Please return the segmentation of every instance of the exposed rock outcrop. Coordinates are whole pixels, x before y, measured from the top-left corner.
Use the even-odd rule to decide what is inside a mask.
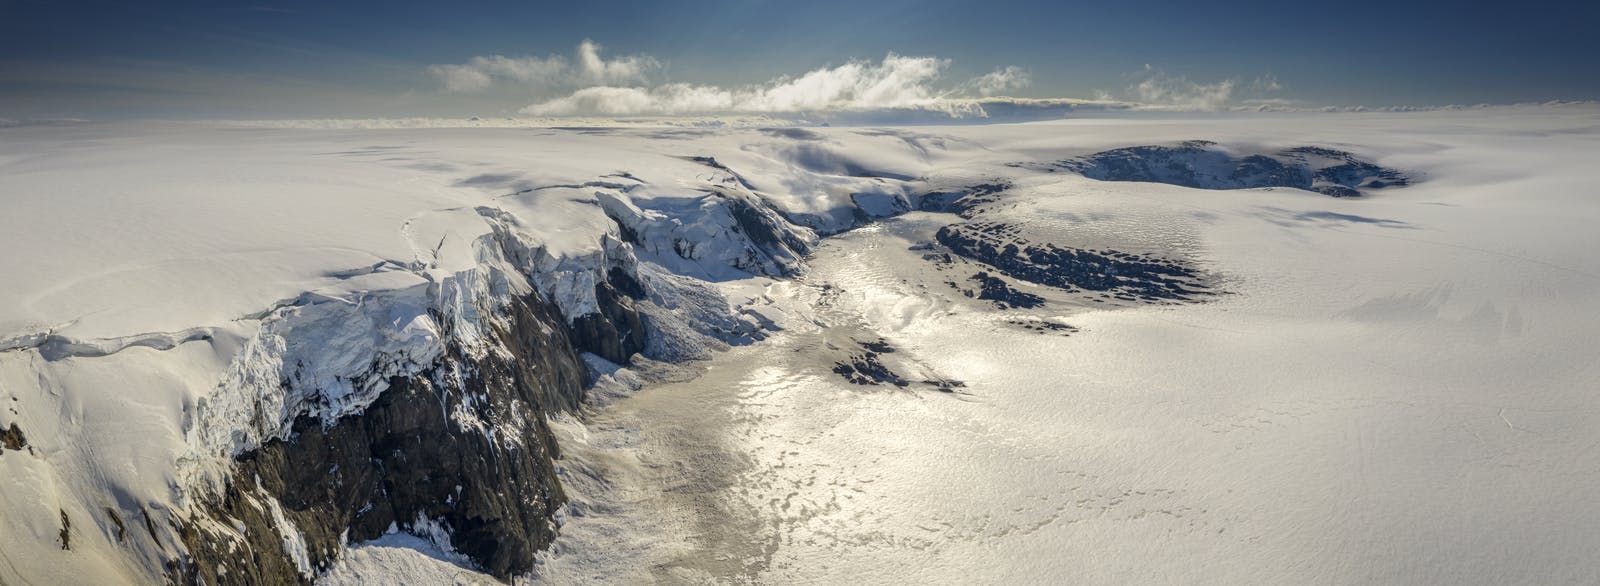
[[[956,254],[990,266],[1009,277],[1070,291],[1079,290],[1101,292],[1131,301],[1190,301],[1208,292],[1199,272],[1176,260],[1109,250],[1080,249],[1027,241],[1018,229],[1008,224],[990,221],[974,221],[946,226],[935,233],[936,240]]]
[[[1060,168],[1102,181],[1130,181],[1163,183],[1201,189],[1238,189],[1268,187],[1286,187],[1302,189],[1337,197],[1356,197],[1366,191],[1410,184],[1411,178],[1402,171],[1382,167],[1348,152],[1321,147],[1300,147],[1265,153],[1238,153],[1223,149],[1215,142],[1198,140],[1185,142],[1175,146],[1137,146],[1109,150],[1048,165],[1049,169]]]
[[[923,211],[954,213],[968,219],[973,218],[983,206],[998,201],[1000,195],[1013,187],[1011,183],[1001,180],[973,185],[960,190],[943,190],[926,193],[921,197],[919,209]]]
[[[26,436],[14,421],[9,427],[4,428],[0,428],[0,447],[0,451],[7,450],[23,450],[27,445]]]
[[[994,302],[1001,309],[1013,308],[1034,308],[1044,305],[1044,299],[1037,295],[1017,290],[1009,285],[1005,280],[985,272],[979,272],[969,277],[969,281],[975,283],[978,287],[975,298]],[[972,295],[972,291],[966,291],[967,295]]]

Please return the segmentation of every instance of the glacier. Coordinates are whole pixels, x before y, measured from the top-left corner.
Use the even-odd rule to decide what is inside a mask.
[[[628,581],[1294,581],[1583,581],[1600,571],[1585,555],[1598,510],[1582,494],[1594,478],[1594,319],[1600,268],[1593,259],[1595,108],[1574,105],[1431,112],[1092,117],[1040,123],[876,128],[268,128],[211,123],[101,123],[0,129],[0,239],[10,253],[0,260],[0,429],[13,430],[0,454],[0,582],[249,582],[426,578],[577,583]]]

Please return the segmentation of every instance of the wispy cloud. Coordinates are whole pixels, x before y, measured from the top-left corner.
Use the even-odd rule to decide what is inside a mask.
[[[1242,100],[1247,103],[1283,89],[1283,85],[1271,73],[1258,77],[1248,84],[1244,84],[1233,78],[1210,83],[1195,82],[1185,76],[1170,74],[1159,68],[1146,64],[1143,69],[1127,76],[1133,80],[1120,97],[1152,107],[1177,109],[1213,111],[1231,109]],[[1118,97],[1103,91],[1100,96],[1104,100]]]
[[[1209,84],[1196,83],[1182,76],[1171,75],[1147,64],[1137,80],[1130,88],[1133,95],[1138,101],[1150,104],[1179,106],[1205,110],[1213,110],[1222,109],[1232,101],[1235,83],[1232,79]]]
[[[508,57],[494,55],[474,57],[465,64],[451,65],[433,65],[428,68],[428,72],[442,83],[446,91],[458,93],[471,93],[486,90],[498,80],[506,80],[522,83],[547,83],[566,70],[566,61],[558,57],[543,58],[537,57]]]
[[[1004,92],[1028,87],[1032,81],[1030,73],[1024,69],[1016,66],[1008,66],[970,80],[966,85],[968,88],[985,97],[1000,95]]]
[[[1252,90],[1258,92],[1275,92],[1283,89],[1283,85],[1277,79],[1275,75],[1268,73],[1255,79],[1250,86]]]
[[[474,57],[463,64],[433,65],[427,68],[428,73],[442,83],[446,91],[457,93],[472,93],[484,91],[498,83],[509,83],[546,87],[569,87],[591,85],[626,84],[644,82],[651,75],[663,68],[660,61],[648,55],[631,55],[608,59],[601,56],[602,47],[591,40],[585,40],[578,47],[574,59],[561,55],[510,57],[498,55]]]

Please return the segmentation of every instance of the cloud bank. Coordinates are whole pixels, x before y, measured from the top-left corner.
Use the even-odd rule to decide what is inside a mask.
[[[941,89],[935,85],[949,64],[949,60],[930,57],[908,57],[890,53],[879,62],[854,61],[835,67],[817,69],[796,77],[780,77],[764,83],[737,88],[681,83],[671,83],[645,87],[598,86],[583,88],[567,96],[533,104],[522,109],[522,113],[541,116],[594,115],[672,115],[725,112],[744,113],[818,112],[836,110],[862,110],[911,108],[944,110],[954,115],[968,113],[948,100],[959,95],[961,87]],[[1001,70],[967,84],[988,96],[1018,85],[1017,78],[1025,78],[1025,72]]]
[[[820,120],[878,112],[911,119],[1045,116],[1052,113],[1133,110],[1221,111],[1294,108],[1297,104],[1276,95],[1284,86],[1270,73],[1247,83],[1234,78],[1204,84],[1150,65],[1128,75],[1129,85],[1119,93],[1099,92],[1096,100],[1034,100],[1006,97],[1032,84],[1030,72],[1018,66],[1006,66],[970,79],[947,79],[951,59],[889,53],[880,60],[855,60],[739,87],[669,81],[665,62],[645,53],[607,57],[598,43],[585,39],[572,55],[514,56],[495,55],[472,57],[466,63],[434,65],[426,69],[447,94],[477,94],[504,85],[538,99],[519,108],[518,115],[545,117],[623,117],[737,115],[799,115]]]
[[[733,87],[662,81],[663,62],[648,55],[632,55],[607,59],[594,41],[583,42],[572,60],[560,55],[526,57],[480,56],[462,64],[434,65],[427,70],[449,93],[479,93],[501,83],[517,84],[546,93],[566,92],[523,107],[519,113],[537,116],[617,116],[799,113],[903,109],[939,111],[953,117],[985,115],[982,107],[962,98],[992,98],[1031,84],[1028,71],[1011,65],[969,80],[941,84],[951,62],[947,59],[889,54],[880,61],[854,60],[838,66],[819,68],[797,76],[783,76],[761,83]]]

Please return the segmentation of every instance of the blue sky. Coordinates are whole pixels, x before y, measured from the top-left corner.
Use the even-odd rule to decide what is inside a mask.
[[[1600,98],[1600,2],[1507,3],[1358,1],[1341,2],[1011,1],[835,1],[683,0],[673,2],[453,3],[317,2],[57,2],[0,0],[0,117],[301,117],[505,115],[583,89],[576,79],[500,78],[474,91],[448,91],[437,66],[468,64],[476,57],[575,59],[578,44],[588,38],[603,46],[603,58],[646,58],[650,69],[639,76],[595,81],[602,85],[639,86],[684,83],[710,88],[737,88],[864,59],[880,65],[886,54],[939,57],[937,79],[917,78],[936,94],[972,95],[970,80],[1009,65],[1025,72],[1029,83],[1003,86],[1007,96],[1142,99],[1138,84],[1149,79],[1201,91],[1230,81],[1227,103],[1279,102],[1306,105],[1434,105]]]

